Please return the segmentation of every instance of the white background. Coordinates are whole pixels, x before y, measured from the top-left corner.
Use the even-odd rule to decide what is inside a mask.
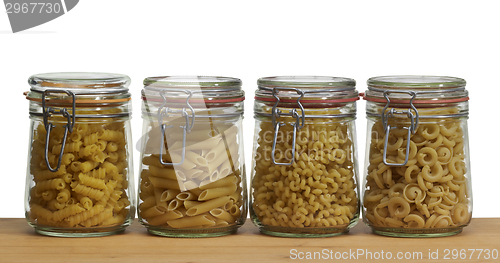
[[[24,217],[24,190],[29,127],[28,104],[22,93],[30,88],[27,82],[29,76],[36,73],[66,71],[99,71],[128,74],[132,79],[130,90],[133,95],[134,114],[132,119],[134,140],[139,140],[141,131],[140,94],[143,79],[148,76],[167,75],[217,75],[241,78],[246,95],[245,132],[246,163],[250,164],[253,139],[253,99],[258,77],[277,75],[327,75],[355,78],[358,91],[365,91],[368,77],[396,74],[421,74],[457,76],[467,80],[467,88],[470,92],[470,116],[469,123],[474,205],[474,217],[500,217],[500,211],[496,206],[500,181],[499,164],[498,120],[500,60],[500,3],[493,1],[323,1],[152,1],[84,0],[64,16],[35,28],[15,34],[11,33],[7,16],[0,7],[0,72],[2,124],[0,129],[1,147],[0,217]],[[359,101],[357,127],[360,164],[363,164],[366,127],[363,101]],[[134,158],[135,170],[138,166],[138,158]],[[247,165],[247,175],[251,168]]]

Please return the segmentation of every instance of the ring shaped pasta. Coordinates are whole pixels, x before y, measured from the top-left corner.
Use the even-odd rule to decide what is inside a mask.
[[[404,174],[406,182],[409,183],[413,183],[417,182],[417,176],[418,176],[420,172],[420,168],[416,165],[412,165],[408,167],[407,167]]]
[[[383,144],[383,134],[372,133],[372,141],[370,153],[364,205],[366,210],[365,219],[369,224],[378,227],[406,228],[417,229],[442,228],[454,228],[468,223],[470,219],[468,199],[466,172],[463,151],[463,142],[460,136],[461,129],[457,122],[449,122],[445,124],[436,124],[420,123],[418,132],[410,138],[410,152],[407,164],[403,166],[393,167],[385,165],[382,160]],[[387,151],[387,160],[402,163],[406,154],[406,141],[407,130],[399,127],[391,131],[391,139],[388,146],[395,144],[399,139],[403,137],[403,145],[396,151]],[[454,134],[447,133],[453,129]]]
[[[438,163],[437,163],[432,166],[432,170],[428,165],[425,165],[422,169],[421,173],[423,178],[424,179],[429,182],[436,182],[440,181],[443,176],[443,171],[442,166]]]
[[[440,132],[445,136],[450,137],[448,136],[453,136],[456,132],[459,127],[452,122],[448,123],[446,123],[440,126]]]
[[[401,197],[394,197],[389,200],[387,205],[390,215],[394,217],[403,218],[407,216],[410,212],[411,210],[409,203]]]
[[[462,204],[457,204],[459,205],[456,205],[452,212],[453,220],[454,222],[459,223],[465,222],[465,221],[469,219],[469,215],[468,208],[466,205]]]
[[[389,197],[398,197],[403,194],[405,186],[403,183],[398,183],[396,184],[395,184],[390,188],[388,193]]]
[[[436,151],[438,155],[438,162],[443,165],[444,164],[448,164],[451,160],[453,156],[452,148],[444,147],[438,147],[436,150]]]
[[[438,156],[436,150],[430,147],[423,147],[418,151],[417,158],[418,163],[423,166],[427,165],[428,166],[432,166],[437,162]]]
[[[403,144],[403,138],[401,137],[399,137],[392,143],[389,141],[387,145],[387,150],[390,151],[395,151],[399,149]]]
[[[440,134],[440,127],[436,124],[428,124],[424,126],[421,126],[420,135],[426,139],[428,140],[432,140],[437,138]]]
[[[365,196],[365,202],[376,202],[380,200],[384,197],[384,194],[381,193],[381,191],[377,192],[375,191],[373,191],[369,193]]]
[[[425,224],[425,221],[423,217],[416,214],[410,214],[404,218],[403,221],[408,223],[407,227],[410,228],[424,228]]]
[[[456,178],[457,178],[461,177],[464,173],[462,166],[461,167],[462,161],[457,157],[453,157],[449,163],[448,164],[448,168],[451,174]]]
[[[437,138],[433,139],[436,141],[429,140],[431,141],[428,141],[425,145],[426,147],[430,147],[435,149],[442,145],[443,145],[443,137],[440,133]]]
[[[426,144],[428,140],[423,137],[418,133],[416,134],[410,139],[414,142],[417,147],[421,147],[425,145]]]
[[[414,159],[416,155],[418,150],[416,144],[412,141],[410,141],[410,148],[409,155],[408,159]],[[402,148],[398,148],[398,157],[403,160],[405,159],[406,153],[406,147],[400,147]],[[406,145],[406,142],[404,142],[403,145]]]
[[[425,199],[426,195],[426,191],[422,191],[422,190],[417,184],[413,183],[411,184],[407,184],[404,189],[403,194],[403,196],[408,203],[422,202]]]

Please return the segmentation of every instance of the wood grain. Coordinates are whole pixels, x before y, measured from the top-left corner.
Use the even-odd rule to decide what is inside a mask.
[[[292,260],[291,257],[307,256],[307,252],[324,262],[336,261],[335,254],[353,259],[352,262],[367,262],[367,256],[357,255],[357,251],[372,252],[372,260],[383,251],[385,256],[389,251],[395,258],[398,252],[421,253],[422,258],[414,262],[441,262],[444,256],[444,249],[500,249],[500,218],[473,219],[472,223],[459,235],[441,238],[395,238],[378,236],[371,233],[370,229],[361,222],[346,235],[328,238],[283,238],[267,236],[259,233],[257,228],[249,221],[234,235],[221,237],[196,239],[180,238],[169,238],[150,235],[143,226],[136,222],[126,230],[124,234],[92,238],[66,238],[48,237],[37,234],[23,219],[0,219],[0,262],[151,262],[269,262],[312,261],[298,259]],[[496,260],[477,259],[478,251],[469,259],[470,251],[465,259],[456,262],[499,262],[500,258]],[[439,249],[439,260],[429,260],[429,252],[434,252]],[[393,260],[395,262],[412,262],[413,260]],[[379,262],[386,262],[380,258]]]

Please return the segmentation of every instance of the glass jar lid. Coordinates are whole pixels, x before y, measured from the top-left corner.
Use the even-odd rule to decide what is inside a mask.
[[[31,101],[41,103],[43,96],[46,105],[51,105],[72,104],[73,100],[72,96],[74,96],[74,101],[77,106],[88,105],[101,106],[113,106],[118,103],[125,103],[131,99],[128,87],[130,84],[130,78],[126,75],[110,73],[71,72],[60,72],[58,73],[46,73],[33,75],[27,80],[31,87],[30,91],[26,94],[26,98]]]
[[[242,83],[240,79],[228,77],[212,76],[163,76],[161,77],[149,77],[144,80],[143,98],[152,101],[155,99],[159,99],[163,102],[163,99],[160,93],[164,93],[168,100],[169,101],[174,102],[182,99],[178,97],[185,97],[185,94],[192,94],[190,101],[194,104],[198,103],[215,104],[244,101],[244,92],[241,88]]]
[[[76,72],[62,72],[58,73],[51,73],[37,74],[30,77],[28,81],[33,90],[42,91],[48,88],[61,89],[72,89],[72,92],[76,94],[82,94],[111,93],[126,92],[130,83],[130,78],[124,74],[104,73]]]
[[[189,115],[194,114],[194,111],[201,116],[214,117],[220,116],[239,115],[243,114],[243,102],[245,98],[245,94],[241,87],[242,83],[240,79],[236,78],[215,76],[162,76],[158,77],[149,77],[144,80],[144,89],[142,90],[143,110],[143,114],[154,115],[165,108],[174,109],[180,109],[185,108]],[[171,115],[175,116],[177,112],[173,110]]]
[[[255,99],[258,101],[275,103],[278,99],[280,104],[293,103],[297,103],[299,99],[304,108],[325,107],[337,107],[341,103],[353,102],[359,99],[358,93],[355,88],[355,80],[349,78],[322,76],[276,76],[272,77],[266,77],[258,79],[258,88]]]
[[[160,76],[158,77],[149,77],[144,80],[145,88],[164,88],[187,89],[196,90],[200,89],[205,91],[216,90],[223,90],[227,91],[232,90],[241,90],[241,80],[236,78],[216,76]]]
[[[365,100],[376,102],[387,103],[389,99],[391,104],[409,104],[410,102],[416,105],[421,104],[440,104],[455,103],[469,100],[467,90],[465,89],[466,81],[460,78],[443,76],[401,75],[399,76],[383,76],[371,78],[367,80],[368,88],[364,95]]]
[[[56,73],[46,73],[33,75],[27,80],[31,87],[30,91],[25,93],[26,99],[30,101],[30,116],[35,116],[47,118],[51,116],[57,118],[58,114],[52,114],[66,111],[73,119],[78,118],[97,118],[120,117],[128,117],[131,113],[131,95],[128,88],[130,84],[130,78],[126,75],[110,73],[70,72],[60,72]]]

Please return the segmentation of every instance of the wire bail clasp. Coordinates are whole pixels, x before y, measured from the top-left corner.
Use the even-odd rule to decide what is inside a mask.
[[[43,120],[44,126],[46,130],[45,153],[45,161],[48,169],[52,172],[57,172],[60,168],[66,142],[68,132],[72,133],[75,122],[75,106],[76,102],[75,95],[73,92],[66,90],[58,90],[46,89],[42,94],[42,102]],[[49,118],[53,114],[60,114],[67,119],[67,124],[62,126],[66,129],[65,130],[61,144],[61,147],[57,164],[56,168],[52,168],[49,162],[49,144],[51,129],[57,126],[49,122]],[[46,107],[46,96],[51,93],[64,93],[72,97],[72,114],[69,113],[66,108],[56,109],[52,107]]]
[[[191,131],[194,125],[195,117],[195,112],[189,101],[192,96],[192,92],[188,90],[178,89],[170,89],[168,90],[163,90],[159,92],[163,99],[163,103],[158,109],[157,116],[158,114],[158,123],[160,127],[161,140],[160,145],[160,149],[159,160],[162,165],[179,165],[183,164],[185,159],[185,155],[186,137]],[[182,148],[181,161],[177,163],[171,162],[164,162],[162,156],[163,158],[163,153],[165,132],[167,128],[173,128],[173,125],[168,125],[163,123],[164,117],[169,117],[170,113],[181,113],[183,118],[185,118],[185,125],[178,126],[183,129],[183,135]],[[185,102],[186,106],[180,110],[178,109],[170,109],[167,105],[167,99],[165,94],[170,92],[185,93],[188,95]],[[188,114],[187,109],[188,107],[192,114]]]
[[[417,129],[419,120],[419,116],[418,111],[414,105],[413,102],[418,92],[410,91],[404,91],[386,90],[383,94],[387,102],[386,106],[383,109],[381,114],[385,135],[384,141],[383,158],[383,163],[388,166],[404,166],[408,163],[410,148],[410,141],[411,135],[415,134]],[[391,163],[387,162],[387,151],[389,135],[391,129],[394,129],[398,127],[391,127],[388,122],[389,118],[393,118],[395,114],[405,114],[410,120],[410,127],[402,127],[408,130],[407,137],[406,150],[405,159],[403,163]],[[394,108],[388,109],[391,102],[389,98],[389,93],[400,93],[407,94],[411,96],[409,103],[410,107],[406,110],[399,111]]]
[[[296,137],[297,131],[303,127],[305,123],[305,111],[300,101],[305,95],[304,91],[296,88],[286,88],[274,87],[273,90],[273,95],[276,99],[276,103],[274,105],[272,109],[272,122],[274,129],[274,135],[272,149],[271,153],[272,157],[273,164],[278,165],[286,165],[288,166],[293,164],[295,157],[295,151]],[[293,128],[292,154],[290,163],[280,163],[276,162],[275,155],[276,145],[280,127],[286,125],[285,122],[277,122],[277,118],[282,116],[290,116],[295,118],[296,120],[294,124],[292,124]],[[300,116],[295,108],[286,113],[281,112],[277,107],[280,102],[280,99],[277,94],[280,90],[285,91],[294,91],[301,96],[297,99],[297,103],[302,113]]]

